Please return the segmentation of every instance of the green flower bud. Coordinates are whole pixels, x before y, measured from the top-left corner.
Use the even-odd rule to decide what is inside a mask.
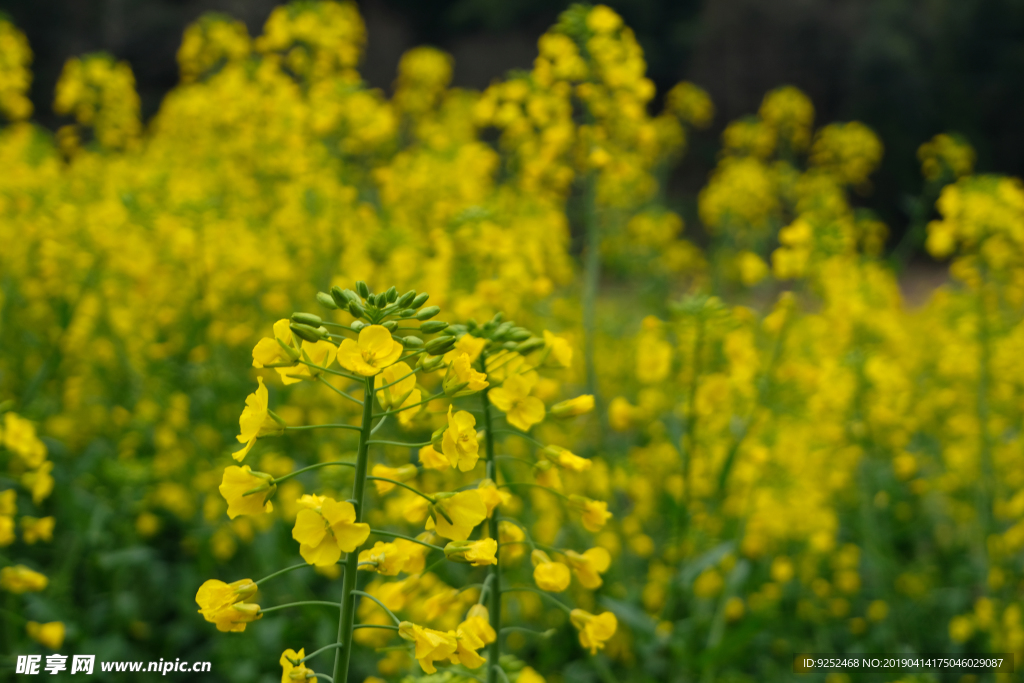
[[[436,306],[431,306],[421,309],[415,316],[417,320],[424,321],[429,319],[437,315],[441,311],[440,307]]]
[[[432,372],[439,369],[444,365],[443,357],[426,354],[420,356],[418,363],[418,366],[426,372]]]
[[[510,320],[499,325],[496,329],[493,334],[495,339],[500,339],[506,335],[512,329],[514,325]]]
[[[350,314],[357,318],[363,318],[366,314],[365,310],[358,302],[351,302],[348,307]]]
[[[362,329],[369,325],[359,320],[355,320],[350,326],[353,331],[358,333]]]
[[[382,326],[390,332],[392,332],[397,328],[398,322],[393,320],[382,323]]]
[[[525,341],[531,337],[532,333],[527,329],[520,327],[516,327],[511,330],[508,336],[512,341],[521,342]]]
[[[397,339],[407,348],[419,348],[424,346],[424,342],[421,338],[414,336],[405,336],[407,337]]]
[[[454,337],[444,336],[433,338],[425,346],[425,350],[432,355],[442,355],[451,349],[454,345],[456,341]]]
[[[396,301],[398,297],[398,292],[396,287],[392,286],[385,292],[386,299],[388,303],[392,303]]]
[[[423,292],[417,295],[412,301],[409,305],[412,308],[419,308],[427,301],[429,297],[428,293]]]
[[[322,325],[322,318],[314,314],[302,312],[296,312],[292,314],[291,319],[294,323],[304,324],[313,327],[318,327]]]
[[[449,327],[449,323],[442,321],[426,321],[420,327],[420,331],[425,334],[431,334],[439,332]]]
[[[326,328],[315,328],[309,325],[298,323],[293,323],[289,326],[292,333],[305,341],[314,342],[320,341],[327,332]]]
[[[315,298],[320,305],[330,310],[335,310],[339,308],[332,295],[324,292],[318,292]]]
[[[404,308],[409,306],[416,296],[415,290],[411,290],[398,298],[397,302],[399,306]]]
[[[335,285],[330,288],[330,295],[339,309],[346,310],[350,302],[350,301],[346,294],[346,291]]]
[[[363,299],[368,299],[370,293],[369,289],[367,285],[364,281],[356,281],[356,291]]]
[[[545,344],[544,340],[540,338],[532,338],[515,346],[514,350],[522,354],[528,353],[544,346]]]
[[[400,310],[398,314],[400,318],[409,318],[414,317],[416,313],[415,309],[409,308],[405,308],[407,309]]]

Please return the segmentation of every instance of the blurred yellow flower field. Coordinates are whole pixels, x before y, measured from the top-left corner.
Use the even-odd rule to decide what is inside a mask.
[[[151,121],[142,122],[131,66],[100,53],[67,62],[53,99],[65,122],[54,134],[31,122],[31,48],[17,27],[0,19],[0,590],[4,668],[24,654],[93,653],[99,660],[208,660],[217,679],[526,683],[790,680],[794,653],[1024,654],[1024,185],[1015,178],[974,173],[975,150],[953,133],[920,142],[921,211],[894,245],[887,225],[864,206],[885,143],[863,122],[816,122],[813,102],[791,85],[768,91],[758,111],[725,125],[714,169],[691,203],[674,201],[669,190],[691,139],[715,120],[706,91],[687,81],[658,96],[633,33],[608,6],[573,6],[539,39],[533,69],[496,78],[482,93],[451,87],[452,58],[428,46],[404,54],[391,96],[367,86],[358,72],[367,32],[354,4],[302,0],[274,9],[258,38],[229,16],[206,15],[186,30],[179,50],[180,80]],[[901,260],[918,248],[949,264],[949,280],[918,307],[904,303],[897,278]],[[864,680],[898,680],[899,672],[860,673]]]

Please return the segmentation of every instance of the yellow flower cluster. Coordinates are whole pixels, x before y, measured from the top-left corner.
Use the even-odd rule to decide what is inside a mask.
[[[261,338],[252,351],[253,367],[273,370],[284,386],[300,383],[321,385],[358,407],[359,422],[346,422],[353,410],[341,409],[341,422],[294,426],[273,411],[262,375],[242,412],[235,460],[244,461],[262,439],[315,429],[356,432],[356,459],[325,460],[277,476],[233,465],[225,468],[220,488],[232,520],[240,515],[262,516],[273,511],[271,497],[286,495],[288,481],[311,470],[327,467],[353,468],[352,497],[344,501],[327,494],[305,494],[282,504],[297,510],[291,535],[303,560],[329,576],[342,574],[338,651],[333,669],[335,681],[348,676],[351,640],[381,646],[392,630],[414,644],[414,656],[425,673],[435,673],[435,661],[476,669],[489,660],[491,671],[499,666],[504,593],[535,591],[570,615],[582,645],[595,654],[615,632],[617,620],[609,611],[596,616],[567,606],[547,593],[567,590],[573,570],[582,588],[599,589],[612,557],[601,546],[581,552],[543,545],[566,562],[552,561],[515,518],[498,520],[502,510],[513,506],[513,491],[520,488],[542,492],[568,510],[579,512],[582,528],[599,533],[611,516],[605,503],[578,494],[564,495],[558,469],[572,476],[589,471],[593,463],[560,446],[540,444],[528,433],[550,415],[544,401],[535,394],[546,368],[564,370],[572,366],[573,350],[567,340],[546,331],[541,338],[497,314],[486,324],[451,325],[433,320],[441,308],[426,305],[429,296],[412,290],[400,296],[396,287],[375,295],[362,280],[353,291],[336,287],[315,297],[323,307],[343,317],[298,313],[273,325],[273,337]],[[269,610],[249,602],[259,583],[247,579],[228,584],[211,578],[195,596],[204,617],[222,631],[241,631]],[[396,617],[401,611],[427,623],[438,620],[442,605],[450,615],[460,593],[430,571],[446,561],[488,569],[477,600],[461,623],[451,629],[436,629]],[[500,433],[542,446],[537,463],[513,457],[535,470],[535,481],[509,476],[495,452]],[[418,501],[418,513],[404,503],[398,524],[422,523],[422,531],[399,532],[380,528],[387,497],[400,489]],[[438,403],[448,401],[443,423],[424,444],[373,437],[393,418],[399,432],[429,432]],[[536,588],[507,586],[509,562],[522,554],[523,544],[533,548]],[[396,447],[419,451],[419,464],[370,463],[371,447]],[[552,418],[568,421],[593,409],[591,396],[578,396],[551,406]],[[307,656],[288,650],[282,655],[283,678],[304,674]],[[358,571],[403,578],[356,589]],[[383,505],[371,508],[366,483],[371,481]],[[478,409],[465,409],[454,401],[472,396],[480,399]],[[460,486],[480,465],[485,465],[485,477]],[[556,393],[558,382],[549,378],[545,395]],[[441,551],[443,557],[426,567],[431,551]],[[366,547],[371,534],[387,538]],[[300,563],[267,577],[302,568]],[[501,419],[512,429],[494,429]],[[379,633],[353,636],[365,628]],[[363,392],[351,395],[353,381]],[[475,413],[482,415],[481,433]]]

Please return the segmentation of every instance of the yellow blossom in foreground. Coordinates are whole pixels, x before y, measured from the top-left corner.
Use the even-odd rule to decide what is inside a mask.
[[[291,649],[286,649],[283,653],[279,661],[282,668],[282,674],[281,683],[290,683],[294,681],[304,681],[311,676],[314,672],[303,663],[296,665],[291,662],[301,660],[305,657],[304,647],[297,652]]]
[[[471,632],[486,644],[496,641],[496,632],[490,624],[489,613],[487,608],[481,604],[476,604],[471,607],[467,613],[466,618],[458,627],[458,631],[463,632]]]
[[[487,509],[477,489],[449,495],[440,494],[436,503],[434,515],[427,520],[426,530],[435,530],[438,535],[451,540],[467,540],[473,529],[487,517]]]
[[[446,456],[436,451],[433,446],[429,445],[419,449],[419,460],[424,468],[442,471],[447,471],[452,467],[450,462]]]
[[[545,345],[543,353],[543,364],[550,367],[567,368],[571,367],[573,355],[572,348],[568,341],[545,330],[543,336]]]
[[[300,555],[310,564],[318,566],[329,566],[338,562],[342,552],[353,552],[366,540],[370,533],[370,525],[356,522],[356,513],[353,505],[346,501],[339,502],[331,498],[324,498],[319,509],[303,509],[298,512],[292,534],[293,538],[300,543]]]
[[[497,541],[493,539],[483,539],[476,541],[452,541],[445,546],[444,551],[447,559],[458,562],[467,563],[479,567],[497,564],[496,554],[498,549]]]
[[[322,340],[311,342],[303,340],[301,350],[301,357],[307,363],[300,363],[293,368],[277,368],[285,385],[297,383],[306,379],[314,379],[323,373],[322,368],[329,368],[335,361],[337,353],[337,347],[328,341]],[[310,363],[320,367],[312,367],[306,364]]]
[[[395,363],[401,355],[403,349],[402,345],[393,339],[390,332],[381,325],[369,325],[362,328],[358,335],[358,340],[344,339],[337,353],[338,364],[351,371],[364,376],[375,376],[385,368]]]
[[[556,418],[570,418],[588,413],[593,410],[595,403],[594,396],[589,394],[584,394],[568,400],[562,401],[552,406],[548,412],[552,416]]]
[[[450,363],[443,381],[443,389],[446,396],[453,398],[469,395],[480,391],[487,387],[488,383],[486,375],[472,368],[470,356],[466,353],[458,353]]]
[[[404,362],[398,362],[382,370],[374,379],[374,384],[377,399],[383,409],[390,410],[401,406],[416,388],[416,377],[409,365]]]
[[[378,464],[373,467],[371,471],[371,476],[402,482],[409,481],[417,476],[418,471],[415,465],[409,464],[394,468]],[[379,495],[385,495],[396,488],[396,484],[386,481],[372,480]]]
[[[48,584],[48,580],[46,576],[23,565],[17,565],[0,568],[0,588],[16,594],[28,592],[38,592],[44,590]]]
[[[410,559],[409,555],[395,543],[387,542],[377,542],[372,548],[361,551],[359,555],[360,570],[375,571],[384,576],[396,576],[404,570]]]
[[[232,520],[240,515],[249,515],[254,516],[273,511],[273,504],[267,499],[276,491],[276,486],[272,483],[273,479],[270,475],[252,471],[249,466],[230,466],[225,468],[221,485],[217,488],[228,504],[227,514]]]
[[[460,411],[453,414],[453,407],[449,405],[448,418],[448,427],[442,438],[442,450],[449,460],[452,467],[457,467],[460,471],[467,472],[475,467],[479,458],[479,445],[477,439],[475,427],[476,423],[475,417],[467,411]]]
[[[567,562],[575,572],[579,583],[588,589],[594,590],[601,586],[602,582],[601,573],[606,572],[611,563],[611,557],[607,550],[601,547],[595,547],[580,554],[570,550],[565,553]]]
[[[220,632],[243,632],[247,623],[262,618],[259,606],[244,601],[256,594],[257,586],[251,579],[238,580],[230,584],[212,579],[204,582],[197,592],[196,601],[200,608],[199,612],[208,622],[215,623]]]
[[[300,354],[296,346],[293,335],[290,329],[290,319],[280,319],[273,326],[274,338],[261,338],[254,348],[252,354],[252,367],[261,368],[285,363],[294,365]],[[282,376],[289,368],[275,368]],[[291,383],[286,378],[284,383]]]
[[[65,626],[62,622],[58,621],[41,624],[34,621],[29,621],[26,625],[26,631],[29,637],[39,643],[51,649],[55,650],[60,648],[64,641],[66,631]]]
[[[246,398],[246,405],[239,419],[240,433],[236,438],[239,443],[245,444],[242,449],[232,454],[233,458],[238,461],[242,461],[253,447],[260,436],[283,433],[283,429],[269,414],[269,394],[262,377],[258,377],[258,389]]]
[[[603,501],[596,501],[578,495],[574,495],[570,497],[572,505],[581,512],[581,520],[584,527],[591,532],[597,532],[601,530],[606,522],[612,515],[607,509],[607,503]]]
[[[451,659],[458,649],[458,643],[455,635],[422,627],[404,620],[399,626],[399,635],[404,639],[412,642],[416,645],[414,655],[425,673],[431,674],[436,672],[435,661],[442,661]]]
[[[486,507],[487,513],[487,518],[491,518],[494,512],[500,505],[508,503],[511,499],[511,494],[497,487],[493,480],[489,478],[485,478],[477,485],[477,490]]]
[[[588,471],[592,466],[592,462],[589,460],[576,455],[567,449],[556,445],[548,445],[542,451],[543,455],[552,462],[565,469],[575,472],[580,473]]]
[[[579,639],[582,646],[590,650],[591,654],[596,654],[615,633],[617,626],[617,620],[614,614],[610,612],[605,612],[599,615],[594,615],[580,609],[573,609],[570,614],[570,620],[579,631]]]
[[[535,567],[533,575],[536,585],[543,590],[554,592],[562,592],[570,585],[571,575],[569,567],[560,562],[553,562],[547,554],[540,550],[534,550],[531,555],[531,559]]]
[[[491,390],[488,395],[491,402],[500,410],[506,414],[507,421],[513,426],[523,431],[528,431],[533,425],[543,421],[545,414],[545,408],[543,402],[539,399],[529,395],[532,387],[529,381],[521,375],[512,375],[506,379],[502,386]]]
[[[27,516],[23,516],[20,521],[23,529],[23,539],[27,544],[32,545],[39,541],[48,542],[52,541],[55,518],[51,516],[43,518],[38,518]]]

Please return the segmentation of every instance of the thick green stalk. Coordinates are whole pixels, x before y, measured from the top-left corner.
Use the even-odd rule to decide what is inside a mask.
[[[489,592],[489,612],[490,624],[497,635],[501,633],[501,606],[500,551],[495,555],[499,562],[490,566],[487,584]],[[497,484],[497,467],[491,416],[489,406],[488,390],[486,388],[481,392],[484,417],[486,456],[486,472],[488,477]],[[488,645],[486,683],[496,683],[501,652],[500,643],[500,634],[492,644]],[[499,526],[497,510],[488,521],[490,538],[499,541]]]
[[[355,592],[357,578],[358,552],[354,551],[347,556],[343,581],[341,615],[339,620],[336,656],[334,666],[333,680],[337,683],[346,683],[348,677],[355,612]],[[374,387],[372,378],[366,378],[365,384],[362,421],[357,456],[352,498],[354,502],[357,523],[364,520],[364,493],[367,476],[368,450],[372,427]]]

